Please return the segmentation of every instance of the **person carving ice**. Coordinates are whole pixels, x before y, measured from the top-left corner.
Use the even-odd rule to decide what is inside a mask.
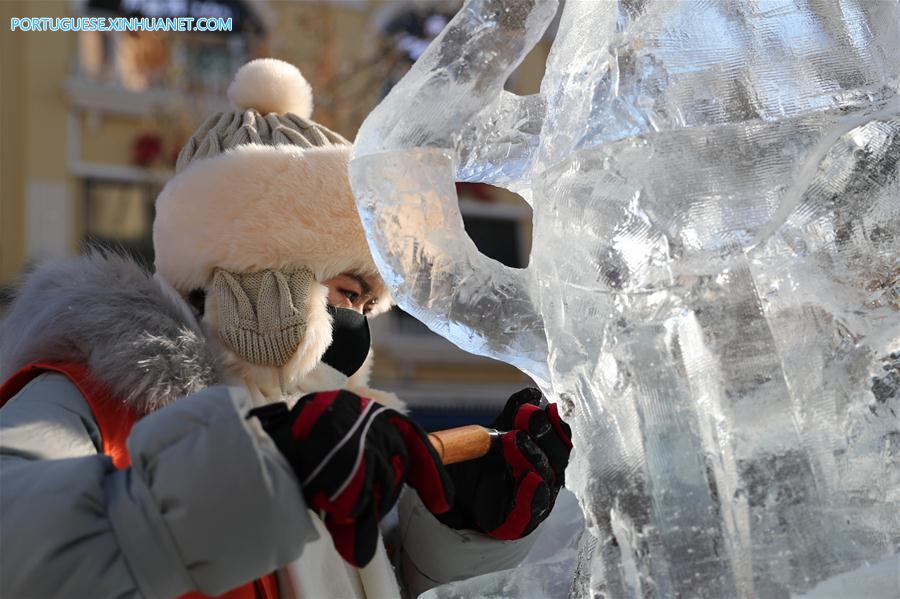
[[[263,58],[242,67],[228,91],[235,110],[211,116],[179,153],[177,173],[158,196],[154,226],[155,275],[127,258],[100,250],[70,261],[45,264],[27,277],[0,330],[0,506],[0,596],[89,596],[366,597],[414,594],[443,582],[512,567],[527,553],[562,484],[571,444],[569,430],[552,406],[541,407],[540,392],[527,389],[513,396],[494,425],[506,431],[497,450],[478,460],[444,468],[422,432],[395,396],[367,388],[369,341],[366,319],[388,309],[391,299],[370,255],[347,180],[348,141],[311,120],[311,89],[296,68],[280,61]],[[396,573],[381,538],[378,521],[398,504]]]

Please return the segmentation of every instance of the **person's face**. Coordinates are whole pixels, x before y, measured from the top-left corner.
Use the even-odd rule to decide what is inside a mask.
[[[328,300],[329,304],[336,307],[352,309],[362,314],[367,314],[372,311],[376,303],[376,296],[374,292],[374,282],[371,278],[351,273],[344,273],[323,282],[328,288]]]

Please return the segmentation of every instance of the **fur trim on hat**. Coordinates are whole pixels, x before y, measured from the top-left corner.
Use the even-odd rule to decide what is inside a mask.
[[[310,85],[295,66],[280,60],[267,58],[250,61],[238,70],[227,92],[228,98],[237,110],[255,109],[263,115],[270,113],[284,114],[290,112],[307,119],[311,116],[313,108],[313,97]]]
[[[153,236],[157,271],[182,294],[208,285],[215,267],[237,272],[306,267],[311,269],[319,283],[348,271],[375,278],[378,283],[378,304],[389,308],[390,300],[373,261],[346,174],[350,146],[336,146],[306,149],[290,146],[265,146],[249,144],[231,149],[220,155],[199,161],[169,181],[157,199]]]

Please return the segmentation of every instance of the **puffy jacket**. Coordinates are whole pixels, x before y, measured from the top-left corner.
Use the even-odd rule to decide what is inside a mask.
[[[24,364],[36,361],[80,362],[143,415],[127,439],[132,466],[118,470],[103,452],[100,431],[84,395],[63,375],[45,374],[35,378],[0,410],[0,532],[5,550],[0,553],[0,597],[175,597],[192,590],[215,596],[272,571],[278,571],[281,596],[389,596],[401,593],[383,547],[370,565],[358,572],[339,559],[319,519],[307,509],[292,471],[255,419],[245,419],[250,406],[244,390],[218,385],[213,357],[191,315],[137,266],[122,258],[96,255],[40,269],[29,278],[0,330],[0,375],[4,380]],[[437,584],[514,566],[524,557],[537,535],[516,542],[499,542],[470,531],[457,531],[444,527],[423,508],[414,492],[406,492],[399,503],[393,532],[403,590],[413,595]]]

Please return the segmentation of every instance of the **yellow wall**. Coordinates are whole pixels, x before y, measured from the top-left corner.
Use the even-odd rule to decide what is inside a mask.
[[[67,202],[76,202],[66,168],[66,104],[62,84],[74,54],[75,38],[73,33],[59,32],[9,32],[9,18],[28,16],[55,17],[66,16],[68,4],[65,0],[47,0],[40,2],[5,0],[0,3],[0,28],[3,32],[0,48],[0,119],[0,216],[2,239],[0,243],[0,285],[12,282],[25,265],[28,183],[34,181],[50,182],[65,185],[69,192]],[[69,213],[78,213],[73,205]]]
[[[80,155],[82,160],[95,163],[128,166],[132,166],[132,153],[135,136],[139,133],[156,130],[155,124],[144,124],[141,119],[125,115],[105,113],[101,116],[93,117],[85,111],[79,115],[81,134]]]
[[[19,151],[22,137],[23,123],[22,116],[24,67],[20,59],[26,40],[25,36],[11,34],[7,29],[11,17],[22,15],[23,2],[14,0],[0,3],[0,72],[0,284],[8,283],[18,275],[24,259],[24,204],[22,200],[24,192],[24,155]]]
[[[27,178],[63,180],[67,177],[65,158],[66,128],[66,105],[63,83],[74,55],[75,43],[75,34],[66,32],[15,32],[10,35],[24,38],[26,45],[22,58],[25,70],[24,101],[25,132],[24,141]],[[46,0],[48,1],[26,3],[34,16],[60,17],[67,15],[67,3],[63,0]]]

